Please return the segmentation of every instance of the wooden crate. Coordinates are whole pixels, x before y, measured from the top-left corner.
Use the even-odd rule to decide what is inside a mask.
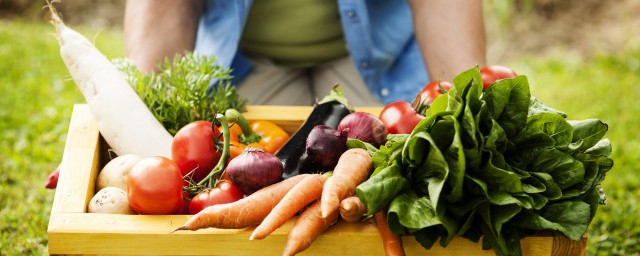
[[[252,229],[235,230],[207,229],[193,232],[185,231],[170,233],[188,219],[189,215],[167,215],[161,216],[100,214],[86,213],[87,206],[94,193],[94,185],[101,163],[106,160],[106,145],[100,138],[97,125],[86,105],[75,105],[71,120],[62,163],[63,172],[61,172],[48,226],[48,245],[50,254],[130,255],[134,254],[157,255],[281,255],[284,246],[287,232],[291,228],[293,221],[289,222],[262,241],[248,241]],[[340,222],[319,237],[303,255],[384,255],[380,237],[374,224],[352,224]],[[541,236],[526,237],[522,241],[523,255],[585,255],[586,237],[579,241],[573,241],[561,236]],[[245,116],[250,120],[271,120],[281,125],[289,132],[294,132],[309,115],[311,107],[250,106]],[[407,255],[494,255],[493,250],[483,251],[480,244],[471,242],[463,238],[455,238],[446,249],[436,244],[431,250],[427,251],[418,244],[413,237],[405,236],[403,240]],[[381,110],[377,108],[358,109],[376,114]]]

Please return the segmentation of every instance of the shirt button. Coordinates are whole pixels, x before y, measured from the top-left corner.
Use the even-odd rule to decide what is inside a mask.
[[[387,96],[389,95],[389,91],[388,88],[382,88],[380,92],[381,95],[386,97]]]
[[[368,69],[370,67],[370,63],[367,61],[362,61],[361,63],[361,67],[365,69]]]
[[[348,10],[348,12],[347,10],[345,14],[348,18],[352,18],[356,16],[355,11],[351,10]]]

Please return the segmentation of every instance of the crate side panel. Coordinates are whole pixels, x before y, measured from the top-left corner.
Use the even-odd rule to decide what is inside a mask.
[[[552,256],[558,256],[569,255],[582,256],[586,255],[586,247],[587,237],[583,236],[580,240],[574,241],[566,237],[562,236],[555,236],[553,239]]]
[[[185,215],[172,215],[158,216],[91,214],[57,214],[52,216],[50,228],[49,241],[50,253],[81,254],[142,254],[177,255],[280,255],[286,243],[286,236],[296,220],[291,220],[263,241],[248,241],[252,228],[237,230],[207,229],[196,231],[185,231],[171,232],[184,223],[191,216]],[[375,225],[371,223],[350,223],[340,222],[323,233],[303,255],[384,255],[381,239]],[[454,238],[446,249],[436,244],[428,252],[410,236],[405,236],[403,241],[407,255],[423,255],[427,253],[435,255],[494,255],[493,250],[483,251],[481,245],[460,237]],[[536,256],[551,256],[555,238],[551,236],[532,236],[521,240],[523,255]],[[571,250],[563,250],[563,255],[581,255]]]
[[[99,158],[98,149],[99,134],[96,121],[92,116],[87,105],[82,104],[80,105],[75,105],[70,123],[62,161],[60,174],[52,208],[52,213],[80,213],[85,212],[86,206],[93,194],[95,180],[97,173]]]

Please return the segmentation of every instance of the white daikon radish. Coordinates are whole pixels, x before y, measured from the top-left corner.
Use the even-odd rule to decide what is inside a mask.
[[[118,155],[135,154],[143,157],[154,156],[163,156],[171,159],[171,147],[172,137],[169,133],[154,116],[127,82],[125,74],[121,72],[86,38],[77,32],[67,27],[63,22],[51,2],[47,1],[52,17],[51,23],[55,26],[60,47],[60,54],[72,77],[84,96],[98,125],[100,131],[107,142]]]

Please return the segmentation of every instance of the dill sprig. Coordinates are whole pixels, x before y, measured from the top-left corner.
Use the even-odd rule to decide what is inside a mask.
[[[215,58],[206,56],[187,53],[182,56],[177,56],[172,63],[168,60],[164,61],[157,72],[146,74],[139,71],[135,65],[124,59],[117,59],[113,61],[119,69],[126,74],[128,82],[155,116],[169,132],[173,135],[184,125],[197,120],[213,120],[216,113],[223,113],[228,109],[233,108],[240,111],[244,111],[247,100],[239,96],[230,82],[231,77],[230,70],[215,64]],[[217,86],[210,88],[211,80],[218,80]]]

